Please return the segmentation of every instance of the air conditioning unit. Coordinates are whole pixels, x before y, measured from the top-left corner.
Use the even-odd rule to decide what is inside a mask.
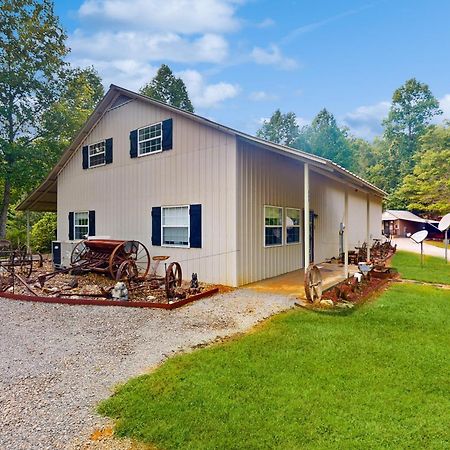
[[[78,240],[71,241],[52,241],[52,261],[55,268],[58,269],[70,268],[71,264],[71,258],[72,252],[75,247],[80,241]]]
[[[80,241],[81,240],[74,240],[70,241],[65,241],[61,242],[61,264],[62,268],[70,268],[71,266],[71,257],[73,249],[77,246]]]

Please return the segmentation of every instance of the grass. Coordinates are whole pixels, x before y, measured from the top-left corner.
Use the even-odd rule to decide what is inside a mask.
[[[420,264],[420,254],[402,251],[397,251],[392,260],[392,266],[398,268],[402,278],[406,279],[446,284],[450,284],[450,263],[446,264],[443,258],[428,256],[424,256],[424,267],[422,268]]]
[[[170,359],[154,372],[131,380],[100,405],[99,412],[117,420],[115,433],[155,445],[162,449],[285,449],[418,448],[450,448],[450,383],[448,375],[450,339],[450,291],[428,286],[397,283],[375,300],[353,311],[339,314],[295,310],[276,316],[257,328],[253,333]]]
[[[426,243],[440,248],[445,248],[445,245],[443,241],[441,241],[427,240]]]

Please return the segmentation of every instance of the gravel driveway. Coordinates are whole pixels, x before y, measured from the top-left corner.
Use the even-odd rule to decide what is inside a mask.
[[[262,319],[292,306],[294,299],[283,296],[276,296],[243,289],[201,300],[173,311],[111,307],[77,306],[30,303],[0,299],[0,450],[58,449],[69,447],[75,438],[87,438],[94,427],[102,426],[107,422],[95,414],[95,404],[109,395],[111,387],[158,364],[176,352],[248,329]]]
[[[420,248],[420,244],[415,243],[409,238],[394,238],[392,243],[397,245],[397,250],[403,250],[421,254],[420,253],[421,251]],[[444,258],[445,256],[445,249],[423,242],[423,250],[425,255],[434,256]]]

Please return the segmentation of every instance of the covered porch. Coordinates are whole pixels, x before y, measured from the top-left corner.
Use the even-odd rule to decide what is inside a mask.
[[[267,293],[280,294],[302,299],[306,299],[304,287],[304,269],[299,269],[294,271],[246,285],[244,288],[263,293]],[[316,264],[321,272],[323,283],[323,290],[327,290],[345,279],[346,279],[346,267],[342,264],[328,263]],[[351,276],[358,271],[358,267],[354,265],[348,265],[348,274]]]

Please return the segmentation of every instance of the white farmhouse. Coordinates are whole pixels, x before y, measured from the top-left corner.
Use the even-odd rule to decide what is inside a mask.
[[[108,236],[114,239],[135,239],[148,246],[151,256],[166,255],[181,263],[186,277],[196,271],[201,281],[238,286],[296,270],[305,266],[305,260],[320,262],[360,243],[381,237],[381,220],[383,191],[332,162],[316,156],[262,140],[111,84],[110,89],[44,182],[18,206],[21,210],[56,211],[58,218],[58,240],[64,242],[78,240],[86,235]]]

